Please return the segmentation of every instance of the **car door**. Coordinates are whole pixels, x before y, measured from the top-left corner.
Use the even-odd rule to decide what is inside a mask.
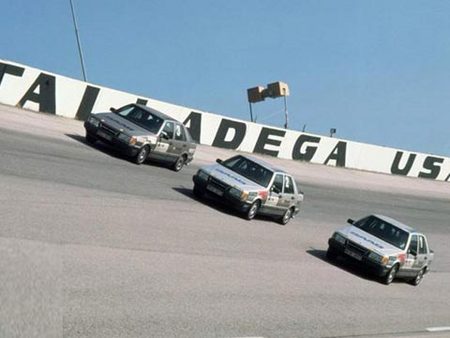
[[[413,266],[414,273],[417,273],[427,265],[428,255],[428,249],[425,237],[423,235],[419,235],[418,238],[418,254],[417,254],[415,262]]]
[[[270,186],[268,197],[263,207],[261,207],[260,212],[272,215],[283,215],[283,210],[279,204],[281,199],[283,195],[284,179],[284,174],[278,173],[274,175],[273,183]]]
[[[279,200],[278,205],[282,210],[283,212],[289,208],[296,203],[296,189],[294,181],[292,177],[288,175],[284,175],[284,182],[282,195]]]
[[[183,125],[179,123],[175,123],[175,130],[174,134],[173,145],[170,149],[174,158],[177,158],[184,153],[188,153],[188,147],[186,133]]]
[[[153,152],[150,153],[150,157],[156,159],[166,161],[174,161],[175,159],[172,149],[173,147],[173,141],[174,135],[175,125],[174,121],[166,121],[163,126],[158,138],[158,141]]]
[[[403,277],[414,276],[415,272],[415,266],[417,258],[418,252],[418,243],[419,239],[417,234],[412,234],[411,237],[410,243],[406,254],[406,258],[404,263],[400,270],[399,269],[398,275]]]

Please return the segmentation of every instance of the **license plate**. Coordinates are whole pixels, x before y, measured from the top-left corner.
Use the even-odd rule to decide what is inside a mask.
[[[223,191],[211,185],[207,185],[206,189],[214,193],[219,196],[223,196]]]
[[[112,140],[112,136],[100,130],[98,130],[97,133],[97,135],[109,141],[111,141]]]
[[[347,249],[346,250],[345,248],[344,253],[360,261],[362,260],[362,255],[359,254],[354,252]]]

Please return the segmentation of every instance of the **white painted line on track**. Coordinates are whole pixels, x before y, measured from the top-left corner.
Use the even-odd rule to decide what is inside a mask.
[[[450,331],[450,326],[446,326],[448,327],[437,327],[427,328],[426,330],[430,332],[437,332]]]

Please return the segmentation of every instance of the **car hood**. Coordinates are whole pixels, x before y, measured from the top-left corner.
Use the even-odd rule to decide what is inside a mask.
[[[402,252],[402,250],[386,242],[381,239],[366,232],[352,225],[353,226],[347,226],[337,231],[350,240],[366,248],[376,252],[382,255],[393,255]]]
[[[222,165],[218,164],[208,166],[200,168],[211,176],[218,179],[231,186],[236,187],[242,190],[251,191],[255,191],[268,190],[264,187],[229,169]]]
[[[94,116],[99,119],[103,122],[112,127],[131,136],[142,136],[155,135],[148,130],[122,117],[117,114],[113,113],[98,113]]]

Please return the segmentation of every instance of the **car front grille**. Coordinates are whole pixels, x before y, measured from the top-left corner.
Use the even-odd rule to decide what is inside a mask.
[[[113,136],[114,136],[118,135],[119,131],[112,127],[103,123],[100,124],[100,129],[109,134]]]
[[[365,256],[368,252],[369,250],[361,246],[354,242],[350,241],[348,241],[346,247],[346,249],[357,254],[361,256]]]
[[[211,185],[222,191],[226,191],[229,187],[227,184],[213,177],[210,177],[209,181],[209,185]]]

